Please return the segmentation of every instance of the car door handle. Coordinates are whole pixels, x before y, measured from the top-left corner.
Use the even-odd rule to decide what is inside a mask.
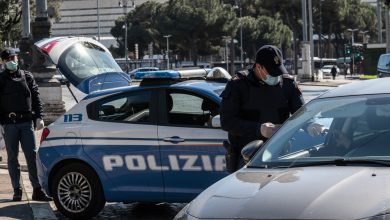
[[[173,136],[171,137],[167,137],[163,139],[163,141],[176,143],[179,142],[183,142],[186,140],[177,136]]]

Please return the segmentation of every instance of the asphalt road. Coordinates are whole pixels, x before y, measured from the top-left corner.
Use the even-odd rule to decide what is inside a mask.
[[[302,91],[305,103],[306,103],[323,93],[331,89],[335,88],[336,87],[322,86],[313,86],[301,85],[300,88]]]

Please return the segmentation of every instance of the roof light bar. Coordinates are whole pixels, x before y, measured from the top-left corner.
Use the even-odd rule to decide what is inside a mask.
[[[142,72],[137,72],[134,76],[135,79],[174,79],[193,78],[198,78],[203,77],[204,79],[207,75],[208,71],[208,69],[191,69],[189,70],[162,70],[156,71]]]

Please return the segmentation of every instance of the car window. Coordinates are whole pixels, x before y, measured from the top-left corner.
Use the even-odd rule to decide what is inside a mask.
[[[192,126],[211,127],[211,118],[218,114],[219,105],[213,101],[207,98],[192,94],[179,92],[171,92],[167,94],[167,114],[168,124],[177,125],[188,126]]]
[[[251,163],[256,166],[290,166],[294,164],[302,164],[310,162],[326,161],[338,159],[369,158],[373,158],[390,161],[390,148],[388,144],[390,141],[390,96],[384,95],[368,95],[357,97],[341,97],[315,100],[307,104],[289,119],[261,149],[255,156]]]
[[[136,92],[114,97],[100,102],[97,107],[98,115],[98,120],[106,121],[121,122],[146,123],[150,123],[150,119],[149,115],[150,111],[150,103],[151,91],[140,91]]]
[[[63,57],[67,67],[74,75],[77,79],[79,81],[88,77],[92,75],[97,75],[106,72],[122,72],[122,71],[112,58],[108,57],[109,55],[103,49],[96,45],[86,42],[81,43],[77,43],[72,46],[64,53]]]
[[[299,151],[310,147],[319,145],[324,144],[325,140],[325,135],[322,135],[312,136],[305,130],[308,129],[304,126],[299,129],[298,128],[294,134],[293,133],[289,142],[288,142],[285,150],[285,154]],[[311,120],[311,123],[316,123],[322,125],[327,128],[329,128],[332,123],[333,119],[334,118],[322,118],[316,117]]]
[[[378,65],[379,66],[383,68],[388,67],[390,67],[390,55],[382,55],[379,60]]]

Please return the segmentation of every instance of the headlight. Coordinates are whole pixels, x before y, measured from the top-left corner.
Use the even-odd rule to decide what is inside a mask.
[[[197,218],[193,218],[195,217],[189,215],[187,212],[188,209],[190,205],[190,203],[188,204],[179,211],[175,217],[174,220],[194,220]]]

